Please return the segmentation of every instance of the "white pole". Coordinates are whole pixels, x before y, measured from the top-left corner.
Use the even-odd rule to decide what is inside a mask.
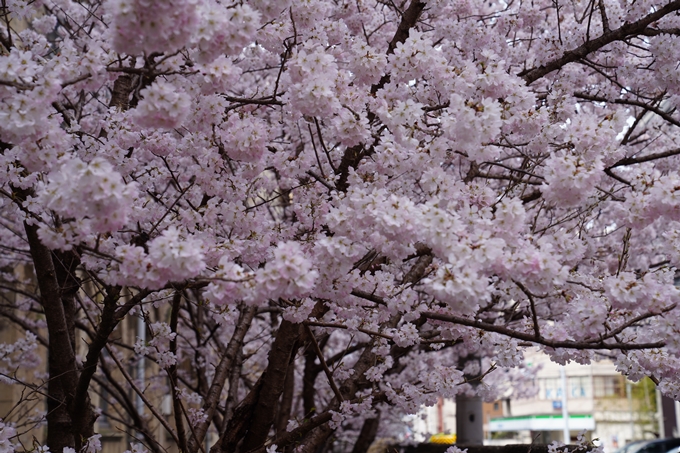
[[[634,441],[635,439],[634,415],[633,408],[631,385],[630,381],[626,380],[626,390],[629,406],[630,430],[631,434],[630,441]]]
[[[560,366],[560,372],[562,391],[562,415],[564,424],[563,429],[563,439],[565,445],[570,443],[569,420],[569,415],[567,405],[567,381],[566,374],[564,366]]]
[[[679,401],[675,401],[674,403],[676,419],[676,431],[673,436],[677,436],[680,435],[680,403]]]
[[[660,438],[666,438],[667,436],[665,432],[665,426],[663,413],[662,398],[661,392],[656,387],[655,391],[657,410],[658,432]],[[670,435],[667,437],[671,437]]]

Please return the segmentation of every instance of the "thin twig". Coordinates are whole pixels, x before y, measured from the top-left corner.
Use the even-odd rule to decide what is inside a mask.
[[[534,298],[532,293],[521,283],[513,280],[514,282],[520,289],[529,299],[532,319],[534,332],[536,339],[539,340],[542,338],[539,327],[536,309]]]
[[[313,346],[317,356],[324,371],[326,375],[330,385],[338,401],[342,402],[345,401],[333,378],[333,375],[326,362],[313,332],[308,324],[305,324],[305,327],[310,337]]]
[[[168,424],[163,415],[159,413],[150,401],[146,397],[143,391],[141,391],[129,374],[124,366],[117,357],[115,353],[107,343],[106,348],[110,356],[114,361],[118,367],[119,370],[125,379],[132,388],[135,393],[136,393],[159,422],[163,426],[173,439],[175,444],[179,445],[179,440],[172,427]]]

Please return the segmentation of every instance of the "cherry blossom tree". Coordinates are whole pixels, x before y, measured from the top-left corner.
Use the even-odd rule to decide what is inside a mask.
[[[491,400],[524,373],[522,348],[539,347],[555,361],[587,363],[607,354],[630,380],[649,376],[666,395],[680,399],[680,311],[673,277],[680,258],[680,112],[680,0],[306,0],[301,2],[258,0],[2,0],[0,15],[0,187],[3,318],[23,333],[17,341],[0,345],[0,371],[3,382],[20,387],[24,397],[0,425],[0,452],[18,449],[17,436],[46,425],[43,453],[100,450],[99,428],[103,419],[137,439],[129,451],[162,453],[169,439],[187,453],[328,451],[336,440],[352,441],[354,452],[364,451],[376,434],[439,399],[474,393]],[[139,320],[143,327],[131,339],[121,333]],[[31,412],[42,399],[47,410]],[[162,409],[165,395],[173,410]]]

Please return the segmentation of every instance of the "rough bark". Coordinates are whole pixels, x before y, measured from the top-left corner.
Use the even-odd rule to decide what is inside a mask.
[[[354,445],[351,453],[366,453],[376,437],[378,430],[380,420],[380,416],[378,412],[378,416],[374,418],[370,418],[365,420],[357,440]]]
[[[332,419],[332,415],[328,410],[311,418],[306,420],[302,425],[289,432],[284,433],[283,435],[275,438],[272,443],[276,444],[280,449],[283,448],[288,451],[287,447],[291,445],[298,445],[304,442],[310,432],[323,425],[327,424]],[[265,453],[265,446],[263,445],[256,449],[246,453]]]
[[[276,435],[286,432],[287,425],[292,411],[295,386],[295,366],[294,361],[290,361],[284,384],[284,389],[278,409],[276,420]]]
[[[105,348],[111,333],[118,324],[115,314],[121,289],[120,287],[109,288],[107,296],[104,300],[104,306],[101,317],[101,321],[97,329],[95,336],[90,343],[85,361],[79,377],[74,398],[70,410],[73,415],[73,428],[75,433],[80,433],[85,437],[91,437],[89,433],[92,429],[96,418],[92,409],[88,390],[93,376],[97,368],[97,364],[101,355],[101,351]]]
[[[74,351],[76,350],[75,341],[75,324],[76,302],[75,297],[80,287],[81,282],[76,274],[77,268],[80,264],[80,257],[74,249],[67,251],[52,251],[52,258],[58,283],[60,288],[60,296],[64,307],[65,317],[70,337],[71,344]]]
[[[314,453],[319,451],[324,444],[328,441],[329,437],[333,434],[334,430],[329,427],[327,423],[316,428],[309,434],[305,438],[298,448],[294,449],[297,453]]]
[[[42,244],[37,235],[37,226],[24,224],[40,292],[40,298],[47,324],[49,344],[48,349],[48,372],[50,376],[47,387],[47,421],[48,425],[47,434],[47,444],[52,452],[61,453],[64,447],[76,448],[76,444],[82,441],[74,436],[72,420],[69,408],[76,392],[78,373],[71,339],[73,335],[69,331],[66,315],[60,295],[60,288],[50,250]]]
[[[258,402],[260,393],[263,387],[264,377],[264,373],[249,393],[233,411],[218,442],[210,449],[210,453],[230,453],[235,451],[239,442],[244,436],[253,418],[256,406]]]
[[[197,452],[206,435],[210,422],[215,412],[226,381],[238,354],[242,347],[244,338],[251,324],[256,311],[255,307],[249,306],[242,308],[235,330],[219,363],[215,371],[212,383],[205,399],[203,407],[204,412],[207,416],[204,422],[199,423],[195,428],[188,444],[188,452]]]
[[[130,95],[133,89],[134,76],[130,74],[122,74],[115,80],[111,97],[109,104],[110,107],[115,107],[123,111],[129,109]]]
[[[273,424],[279,399],[284,389],[284,383],[290,360],[301,332],[301,326],[287,321],[282,321],[268,357],[268,366],[261,379],[263,383],[253,415],[251,425],[245,438],[242,447],[244,451],[250,451],[264,444]]]

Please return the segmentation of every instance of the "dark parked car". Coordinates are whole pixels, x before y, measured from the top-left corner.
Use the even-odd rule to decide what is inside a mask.
[[[667,438],[665,439],[659,439],[644,441],[638,441],[632,442],[617,450],[616,453],[670,453],[671,450],[677,450],[677,447],[680,447],[680,438]],[[676,451],[673,453],[680,453]]]
[[[614,453],[636,453],[639,448],[644,444],[645,444],[650,441],[648,440],[636,440],[638,441],[633,441],[629,443],[624,446],[617,449]]]
[[[680,445],[679,447],[675,447],[668,451],[667,453],[680,453]]]

